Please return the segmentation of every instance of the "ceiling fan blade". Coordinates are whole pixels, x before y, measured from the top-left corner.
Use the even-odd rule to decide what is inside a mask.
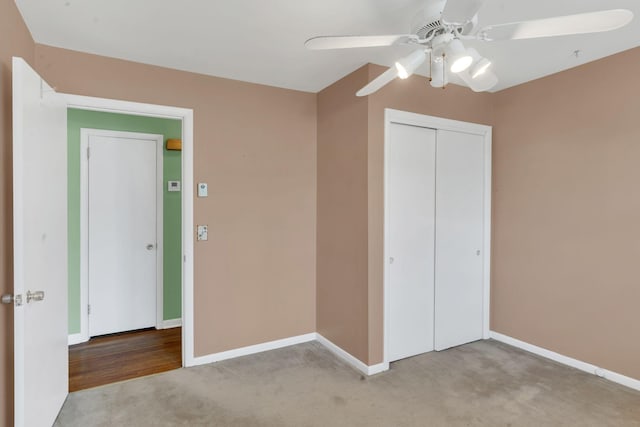
[[[475,17],[482,6],[485,2],[485,0],[448,0],[444,8],[442,15],[442,21],[443,21],[449,24],[454,24],[463,25],[468,23]]]
[[[376,78],[370,82],[356,93],[356,96],[360,97],[367,96],[375,92],[393,80],[397,77],[397,70],[394,65],[387,70]]]
[[[380,35],[378,36],[321,36],[312,38],[306,41],[305,45],[307,49],[316,50],[354,48],[388,46],[417,39],[416,35]]]
[[[512,40],[538,38],[610,31],[620,28],[628,24],[634,17],[633,12],[623,9],[616,9],[593,12],[528,21],[501,24],[486,27],[479,31],[478,38],[489,41],[498,40]]]

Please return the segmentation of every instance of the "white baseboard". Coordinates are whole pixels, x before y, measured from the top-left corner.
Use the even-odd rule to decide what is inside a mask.
[[[595,375],[636,390],[640,390],[640,380],[628,377],[579,360],[571,358],[555,352],[525,342],[497,332],[491,331],[489,336],[493,339],[541,356],[555,361],[562,364],[573,367],[582,371]]]
[[[177,319],[164,320],[161,324],[160,330],[161,329],[167,329],[171,328],[180,327],[182,326],[182,319],[180,318],[175,318]]]
[[[253,354],[307,342],[312,341],[316,339],[316,332],[292,337],[263,343],[225,351],[204,356],[194,357],[188,366],[194,366],[211,363],[234,358]]]
[[[614,372],[602,369],[595,374],[601,376],[608,380],[625,386],[636,390],[640,391],[640,380],[636,379]]]
[[[369,376],[389,370],[389,363],[382,363],[375,365],[367,365],[326,338],[317,332],[317,341],[320,343],[337,356],[361,372]]]
[[[317,341],[337,356],[361,372],[369,376],[389,370],[389,363],[382,363],[375,365],[367,365],[330,341],[318,333],[310,333],[292,337],[225,351],[204,356],[195,357],[185,366],[196,366],[253,354],[285,347],[312,341]]]
[[[73,345],[82,343],[88,341],[88,337],[83,336],[82,333],[78,333],[74,334],[70,334],[68,337],[68,345]]]

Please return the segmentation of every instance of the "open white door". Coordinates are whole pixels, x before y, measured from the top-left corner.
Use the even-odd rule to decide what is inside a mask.
[[[67,170],[66,105],[47,83],[21,58],[13,58],[13,207],[14,229],[14,300],[15,426],[52,426],[68,393],[67,296]]]

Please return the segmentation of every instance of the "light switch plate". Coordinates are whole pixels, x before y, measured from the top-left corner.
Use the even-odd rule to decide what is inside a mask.
[[[198,197],[207,197],[208,195],[208,184],[206,183],[198,183],[198,187],[197,194],[198,192]]]
[[[167,184],[167,190],[170,192],[179,192],[181,188],[181,184],[180,181],[168,181]]]
[[[197,228],[197,240],[200,241],[207,241],[208,239],[208,226],[206,225],[198,225]]]

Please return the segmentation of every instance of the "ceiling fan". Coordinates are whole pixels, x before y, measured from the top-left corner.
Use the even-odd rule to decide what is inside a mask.
[[[491,68],[491,60],[483,57],[475,49],[464,47],[463,40],[496,41],[526,39],[611,31],[627,25],[633,18],[633,13],[625,9],[614,9],[534,20],[493,25],[477,30],[477,14],[486,0],[440,0],[429,4],[417,14],[413,21],[411,34],[367,36],[323,36],[311,38],[304,43],[307,48],[313,50],[356,48],[401,45],[415,46],[416,50],[407,56],[399,60],[390,68],[357,92],[356,96],[368,96],[396,78],[406,79],[429,58],[429,78],[432,86],[444,88],[448,82],[449,73],[457,74],[471,89],[477,92],[486,91],[497,85],[498,78]]]

